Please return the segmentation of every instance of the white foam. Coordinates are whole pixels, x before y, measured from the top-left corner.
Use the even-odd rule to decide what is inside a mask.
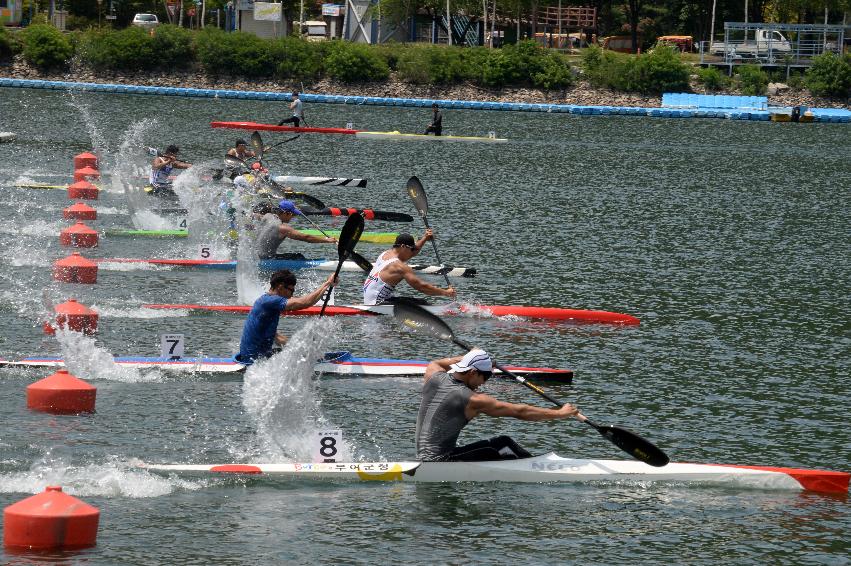
[[[71,465],[48,456],[32,465],[27,471],[0,474],[0,493],[26,493],[35,494],[43,492],[48,485],[62,486],[62,492],[77,497],[121,497],[138,498],[157,497],[173,493],[176,489],[197,490],[210,486],[211,481],[191,481],[174,477],[166,477],[150,473],[136,467],[141,463],[137,461],[126,463],[111,461],[104,463],[93,463],[81,466]]]
[[[185,317],[189,315],[189,311],[185,309],[153,309],[144,307],[130,308],[119,308],[107,306],[99,306],[93,305],[91,309],[97,311],[101,317],[116,318],[143,319],[176,318]]]
[[[172,271],[176,266],[154,264],[142,262],[113,262],[105,261],[98,263],[98,268],[107,271],[116,271],[120,272],[137,271]]]
[[[237,461],[258,458],[269,461],[311,461],[316,431],[322,428],[335,428],[322,414],[313,367],[315,362],[333,342],[339,325],[336,321],[326,318],[310,320],[291,339],[281,352],[266,360],[261,360],[248,368],[244,377],[242,400],[246,413],[256,425],[258,447],[252,448],[242,445],[233,448]],[[345,441],[338,457],[344,461],[350,459],[353,451]]]
[[[96,345],[95,340],[80,333],[63,329],[56,331],[56,336],[62,350],[65,365],[69,372],[80,379],[87,380],[99,379],[129,383],[162,381],[163,377],[161,373],[154,371],[142,373],[136,368],[120,366],[115,364],[113,356],[109,351]]]

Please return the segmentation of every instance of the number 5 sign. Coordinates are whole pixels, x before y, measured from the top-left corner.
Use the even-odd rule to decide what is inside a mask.
[[[342,430],[326,430],[317,432],[314,445],[313,458],[313,462],[336,462],[340,449],[342,441]]]
[[[161,357],[169,359],[178,359],[182,357],[184,353],[184,334],[165,334],[160,336],[161,340]]]

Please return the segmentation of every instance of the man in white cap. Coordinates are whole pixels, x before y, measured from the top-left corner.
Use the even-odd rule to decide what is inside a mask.
[[[432,296],[445,296],[451,298],[457,296],[454,288],[450,286],[445,289],[429,283],[416,276],[407,262],[419,253],[425,242],[433,238],[433,233],[429,228],[421,239],[415,243],[412,235],[404,233],[398,235],[392,248],[379,255],[372,269],[363,284],[363,301],[365,305],[375,305],[392,301],[396,285],[404,279],[410,285],[419,291]]]
[[[273,212],[264,214],[257,232],[256,243],[256,248],[259,259],[304,259],[300,254],[278,254],[277,250],[280,244],[287,238],[312,243],[328,243],[335,244],[337,240],[331,237],[315,236],[303,233],[288,225],[294,216],[303,214],[291,200],[281,200]]]
[[[417,459],[424,461],[482,461],[526,458],[532,455],[507,436],[500,436],[459,447],[457,441],[460,432],[471,420],[481,413],[494,417],[510,417],[530,421],[557,420],[576,416],[580,412],[569,403],[556,410],[532,405],[503,402],[476,390],[492,376],[493,365],[490,357],[484,350],[474,349],[463,356],[434,360],[427,366],[416,428]]]

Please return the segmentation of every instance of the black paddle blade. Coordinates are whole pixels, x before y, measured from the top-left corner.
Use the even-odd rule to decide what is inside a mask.
[[[441,319],[436,315],[431,313],[418,304],[403,297],[399,297],[394,302],[394,317],[404,325],[415,330],[425,332],[436,338],[447,341],[454,341],[454,333],[450,327]]]
[[[669,457],[660,449],[652,443],[633,432],[623,428],[611,425],[598,425],[588,420],[584,421],[596,429],[600,434],[611,442],[616,446],[636,459],[655,467],[663,467],[669,463]]]
[[[341,230],[340,236],[338,242],[338,255],[341,261],[348,257],[359,240],[364,229],[364,220],[361,215],[356,214],[349,216]]]
[[[356,252],[352,251],[350,255],[350,259],[356,263],[359,267],[367,273],[371,272],[373,268],[373,264],[363,256]]]
[[[428,203],[426,194],[423,186],[419,179],[415,176],[412,176],[408,181],[406,187],[408,194],[419,214],[424,217],[428,215]]]
[[[261,136],[258,131],[254,131],[251,135],[250,140],[251,145],[255,152],[258,161],[262,161],[264,151],[264,147]]]

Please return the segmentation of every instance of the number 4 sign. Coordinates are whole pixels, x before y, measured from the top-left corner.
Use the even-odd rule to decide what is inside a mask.
[[[169,359],[178,359],[182,357],[184,353],[184,334],[165,334],[160,336],[161,340],[161,357]]]
[[[336,462],[342,441],[342,430],[329,430],[317,431],[314,447],[313,462]]]

